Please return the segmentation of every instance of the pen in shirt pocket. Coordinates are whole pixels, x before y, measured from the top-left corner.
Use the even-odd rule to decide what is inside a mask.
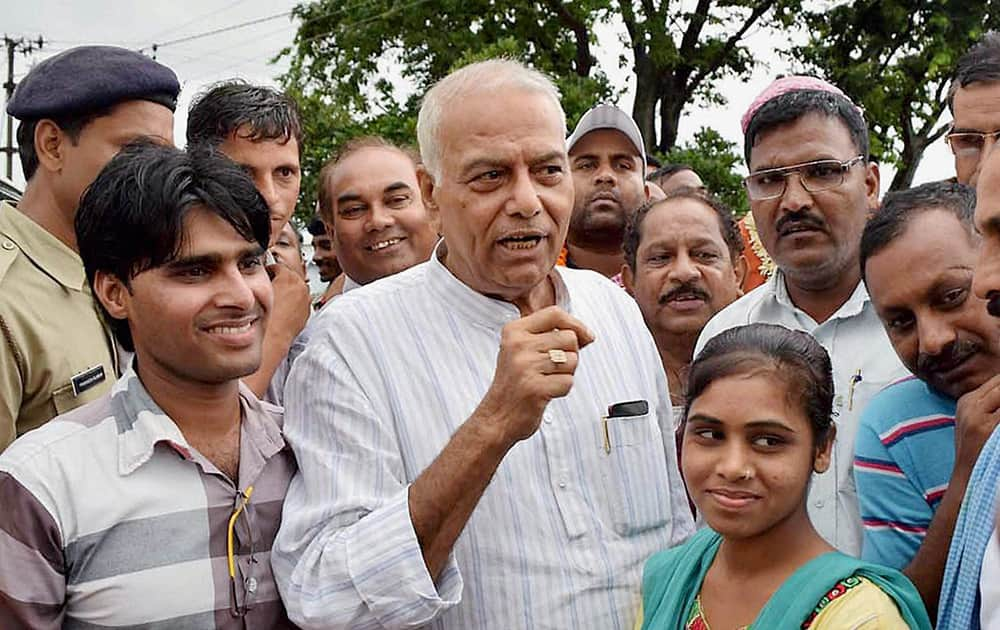
[[[610,454],[611,450],[611,443],[609,429],[609,420],[638,416],[643,416],[647,414],[649,409],[647,400],[633,400],[635,401],[622,402],[609,405],[607,415],[602,418],[604,445],[605,454]]]
[[[849,396],[848,409],[849,411],[853,409],[853,401],[856,385],[863,380],[862,371],[860,367],[851,378],[850,382],[849,391]]]

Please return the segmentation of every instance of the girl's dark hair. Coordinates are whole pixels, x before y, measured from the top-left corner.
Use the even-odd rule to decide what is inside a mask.
[[[262,253],[268,246],[270,230],[269,213],[266,203],[245,171],[220,153],[207,149],[186,151],[141,141],[127,146],[108,163],[83,195],[75,219],[75,229],[80,253],[91,288],[98,270],[113,275],[129,286],[132,278],[142,272],[169,263],[177,257],[183,246],[185,216],[194,207],[206,209],[226,221],[242,237],[259,245]],[[101,312],[118,341],[126,350],[135,351],[128,322],[112,318],[98,300]]]
[[[831,432],[834,390],[831,361],[826,351],[811,335],[776,325],[759,323],[729,329],[711,338],[690,367],[686,395],[688,406],[714,382],[723,378],[757,372],[768,372],[786,383],[789,395],[794,397],[793,403],[802,405],[813,428],[814,445],[819,446],[825,442]]]

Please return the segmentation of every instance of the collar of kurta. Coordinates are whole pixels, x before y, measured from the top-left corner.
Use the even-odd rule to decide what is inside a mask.
[[[184,458],[201,464],[205,464],[185,438],[179,428],[151,397],[136,374],[133,363],[115,384],[111,394],[111,407],[117,424],[119,455],[118,468],[121,475],[129,475],[150,461],[158,444],[164,443]],[[285,445],[277,419],[281,417],[275,408],[267,409],[241,381],[240,386],[240,399],[242,420],[241,433],[240,479],[254,479],[268,459],[283,449]]]
[[[4,246],[4,242],[13,242],[31,261],[37,267],[67,289],[75,291],[87,291],[87,285],[84,267],[80,255],[9,203],[3,201],[0,205],[0,246]]]
[[[456,277],[441,261],[446,249],[443,239],[437,245],[428,262],[427,280],[430,290],[435,292],[442,302],[471,322],[494,330],[502,328],[506,324],[521,317],[519,310],[515,305],[505,301],[489,297],[471,288]],[[572,313],[571,300],[562,273],[567,273],[563,267],[553,267],[548,276],[555,288],[556,304],[568,312]]]
[[[838,319],[847,319],[861,314],[870,300],[869,295],[863,281],[859,280],[858,284],[850,297],[830,317],[827,321]],[[777,269],[774,274],[770,277],[765,285],[776,301],[781,306],[792,311],[801,312],[791,299],[788,292],[784,276],[780,269]]]

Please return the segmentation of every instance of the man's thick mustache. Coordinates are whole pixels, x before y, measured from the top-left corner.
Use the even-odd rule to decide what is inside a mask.
[[[791,223],[797,223],[812,227],[819,229],[825,229],[826,223],[821,217],[802,211],[788,212],[780,218],[775,225],[775,229],[779,233],[783,232],[786,227]]]
[[[935,355],[919,354],[917,361],[917,372],[921,374],[933,374],[953,367],[970,356],[980,351],[982,348],[979,342],[971,340],[957,340],[948,346],[942,353]]]
[[[699,299],[707,301],[711,298],[707,291],[699,285],[694,283],[686,283],[673,288],[661,295],[658,301],[659,305],[664,305],[679,296],[684,295],[691,295]]]

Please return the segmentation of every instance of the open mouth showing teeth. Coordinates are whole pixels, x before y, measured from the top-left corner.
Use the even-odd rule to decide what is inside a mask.
[[[213,334],[232,335],[242,334],[250,330],[253,322],[251,321],[238,326],[214,326],[207,331]]]
[[[543,238],[539,235],[523,235],[517,236],[506,237],[499,240],[499,243],[503,246],[509,249],[520,250],[530,249],[537,245]]]
[[[396,238],[389,239],[382,241],[380,241],[366,248],[370,251],[379,251],[392,246],[405,239],[398,237]]]

